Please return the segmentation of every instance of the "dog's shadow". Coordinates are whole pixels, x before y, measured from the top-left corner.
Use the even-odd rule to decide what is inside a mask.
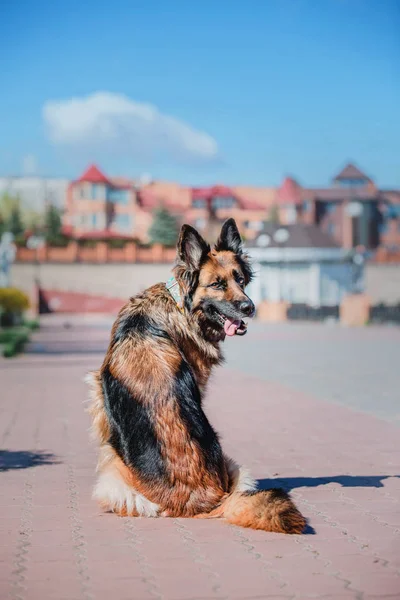
[[[400,475],[357,476],[345,475],[338,475],[329,477],[299,477],[277,478],[264,478],[257,481],[259,490],[265,490],[275,488],[282,488],[288,492],[300,488],[312,488],[329,484],[330,483],[336,483],[344,487],[354,487],[377,488],[384,487],[383,480],[391,477],[400,478]],[[315,529],[308,523],[304,534],[316,534]]]

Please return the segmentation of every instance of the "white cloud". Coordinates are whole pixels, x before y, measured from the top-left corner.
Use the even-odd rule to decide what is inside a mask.
[[[96,153],[130,155],[140,158],[144,162],[152,162],[165,159],[177,162],[212,162],[219,159],[218,143],[207,133],[197,130],[179,119],[162,113],[153,105],[134,101],[124,95],[105,92],[98,92],[88,96],[48,102],[43,106],[43,116],[50,139],[54,144],[89,150],[95,149]]]

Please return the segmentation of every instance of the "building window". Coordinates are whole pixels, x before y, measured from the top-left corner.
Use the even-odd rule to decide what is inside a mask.
[[[85,184],[81,184],[77,186],[75,190],[75,198],[79,199],[83,199],[87,196],[85,187],[86,188]]]
[[[392,219],[400,218],[400,205],[389,205],[387,208],[386,213],[386,217]]]
[[[327,214],[331,214],[335,213],[336,209],[336,203],[331,202],[327,202],[329,203],[326,203],[326,212]]]
[[[130,214],[117,214],[115,218],[115,223],[118,230],[126,232],[131,230],[132,226],[132,219]]]
[[[379,224],[378,229],[380,234],[384,234],[388,232],[388,223],[386,222],[384,222]]]
[[[303,211],[306,212],[311,212],[312,208],[312,201],[310,200],[305,200],[303,203]]]
[[[212,207],[215,209],[233,208],[234,207],[236,203],[234,198],[232,197],[226,197],[216,196],[212,198]]]
[[[90,223],[90,225],[92,229],[101,230],[104,226],[104,214],[102,213],[93,213],[89,215],[88,214],[87,218]]]
[[[366,186],[369,182],[365,179],[362,178],[358,179],[340,179],[338,182],[339,186],[344,187],[348,187],[357,188]]]
[[[108,200],[114,204],[121,204],[125,205],[128,204],[129,194],[129,190],[125,189],[111,188],[108,191],[108,197],[107,195]]]
[[[104,186],[101,184],[97,184],[95,183],[91,185],[91,199],[94,200],[101,199],[103,195],[104,190]]]
[[[206,208],[206,200],[204,199],[198,198],[193,200],[192,204],[194,208]]]

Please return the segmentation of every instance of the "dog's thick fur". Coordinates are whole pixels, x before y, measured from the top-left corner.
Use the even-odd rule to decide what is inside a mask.
[[[108,351],[100,371],[91,374],[91,398],[90,411],[93,421],[93,431],[100,444],[99,477],[93,494],[103,508],[124,516],[224,518],[231,523],[252,528],[285,533],[301,533],[306,521],[283,490],[255,491],[255,484],[248,474],[223,454],[219,441],[202,408],[202,398],[211,370],[222,361],[220,343],[225,337],[224,321],[236,319],[236,333],[242,335],[247,330],[240,318],[254,314],[254,306],[243,291],[251,276],[251,268],[247,257],[242,250],[241,241],[235,222],[231,219],[223,225],[219,240],[213,250],[191,226],[183,226],[179,240],[177,264],[174,271],[183,299],[183,309],[179,308],[163,282],[155,285],[132,299],[121,310],[113,327]]]

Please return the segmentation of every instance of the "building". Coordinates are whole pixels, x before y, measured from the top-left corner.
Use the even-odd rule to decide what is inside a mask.
[[[352,164],[349,164],[333,178],[331,186],[326,188],[304,188],[292,177],[285,178],[276,195],[276,202],[281,223],[286,224],[300,223],[317,225],[321,230],[334,238],[339,245],[345,248],[361,247],[367,250],[374,250],[379,247],[384,247],[394,251],[400,251],[400,190],[391,190],[379,189],[373,180]]]
[[[151,221],[151,216],[139,206],[135,181],[123,178],[107,178],[95,165],[91,165],[78,180],[71,182],[67,189],[65,212],[63,216],[64,232],[78,238],[104,238],[121,237],[132,238],[138,234],[141,238],[144,230],[146,233]]]
[[[346,295],[363,290],[363,257],[352,250],[344,249],[330,236],[315,225],[298,223],[285,226],[280,225],[266,224],[253,240],[245,244],[252,259],[256,276],[249,286],[249,294],[257,306],[262,302],[278,303],[283,302],[293,305],[307,305],[313,307],[337,307]]]
[[[275,190],[271,188],[230,188],[221,185],[204,188],[192,188],[169,182],[154,181],[141,185],[134,180],[107,177],[97,166],[91,165],[79,179],[70,183],[66,195],[65,213],[63,218],[64,232],[80,238],[134,237],[142,241],[148,241],[148,231],[152,221],[154,210],[162,206],[175,216],[179,224],[186,222],[196,227],[206,235],[211,233],[209,227],[212,222],[219,223],[232,216],[236,219],[241,230],[246,237],[251,239],[260,229],[267,216],[268,207],[274,203]]]
[[[148,241],[148,232],[156,208],[162,206],[175,216],[179,224],[190,223],[210,239],[214,238],[223,220],[229,217],[234,217],[242,234],[246,240],[254,239],[268,220],[278,220],[283,226],[298,223],[316,226],[335,240],[338,245],[346,249],[357,248],[368,250],[385,249],[391,252],[400,252],[400,190],[379,189],[373,180],[352,164],[348,165],[333,178],[331,186],[323,188],[302,187],[293,177],[286,177],[278,188],[216,185],[201,188],[184,186],[171,182],[155,181],[141,183],[127,178],[110,178],[92,164],[78,180],[72,182],[68,188],[64,221],[65,231],[77,237],[134,237],[144,242]]]
[[[264,199],[255,199],[235,188],[222,185],[217,185],[212,187],[202,188],[191,188],[191,206],[186,215],[188,222],[193,224],[198,230],[212,238],[217,232],[209,230],[210,223],[214,223],[217,230],[223,221],[230,217],[234,218],[242,234],[247,239],[252,239],[262,228],[267,216],[268,200],[272,204],[274,196],[266,194]]]
[[[60,209],[64,207],[66,194],[69,184],[68,179],[22,176],[12,176],[8,177],[0,177],[0,195],[5,194],[19,198],[24,208],[41,213],[45,211],[46,207],[50,204]]]

